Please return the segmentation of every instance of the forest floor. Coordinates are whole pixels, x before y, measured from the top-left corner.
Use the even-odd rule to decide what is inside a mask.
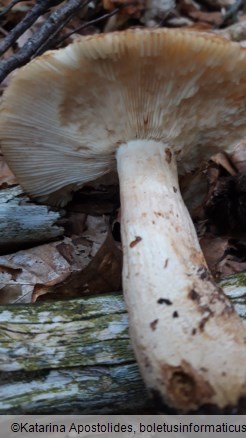
[[[36,237],[12,238],[3,228],[0,238],[0,284],[1,294],[0,303],[31,302],[38,300],[76,297],[85,294],[109,292],[121,289],[121,275],[122,259],[120,239],[120,206],[117,176],[113,174],[93,184],[88,184],[79,191],[65,209],[54,212],[55,217],[48,219],[52,232],[38,230]],[[80,1],[72,0],[66,2],[57,0],[23,1],[0,0],[0,52],[2,59],[0,66],[1,92],[8,86],[16,69],[47,50],[66,46],[81,36],[136,27],[156,28],[154,27],[185,28],[202,32],[214,33],[246,47],[246,7],[244,1],[224,0],[105,0]],[[195,224],[208,266],[217,280],[246,270],[246,143],[241,141],[231,155],[220,154],[213,157],[191,173],[182,177],[180,181],[181,191]],[[8,167],[0,150],[0,209],[13,204],[13,226],[16,234],[19,226],[18,219],[24,206],[33,207],[33,211],[41,220],[48,215],[47,209],[41,211],[41,207],[27,197],[18,186],[18,182]],[[27,235],[33,230],[25,229]]]

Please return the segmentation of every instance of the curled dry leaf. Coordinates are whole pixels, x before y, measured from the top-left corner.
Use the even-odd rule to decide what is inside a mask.
[[[63,297],[80,296],[85,293],[94,292],[106,292],[119,289],[121,282],[121,252],[114,242],[112,237],[108,236],[108,226],[104,218],[88,217],[85,223],[86,228],[80,237],[73,239],[67,237],[61,242],[56,242],[21,251],[14,254],[0,257],[0,304],[17,302],[27,303],[36,300],[41,295],[54,293],[54,298]]]
[[[246,270],[246,262],[245,249],[246,241],[233,240],[226,236],[215,237],[214,235],[210,234],[206,234],[200,241],[201,246],[208,266],[215,278],[222,279],[227,276],[232,275],[236,273],[242,272]]]
[[[243,262],[230,255],[228,255],[218,264],[217,268],[221,278],[245,271],[246,271],[246,262]]]
[[[65,281],[56,285],[51,292],[45,298],[51,299],[72,298],[79,297],[88,294],[94,294],[117,291],[121,289],[122,256],[122,252],[119,245],[114,240],[110,231],[99,250],[84,269],[77,271],[73,271]],[[78,248],[80,245],[84,248],[85,243],[79,238],[72,242],[74,246]],[[60,246],[59,251],[68,251]],[[89,250],[89,245],[86,249]]]
[[[211,160],[217,164],[221,166],[231,175],[235,176],[237,173],[228,155],[224,152],[219,152],[211,157]]]
[[[40,246],[27,250],[20,251],[14,254],[0,257],[0,304],[13,303],[28,303],[32,301],[32,295],[43,290],[48,290],[58,282],[62,281],[70,274],[70,265],[60,254],[56,247],[58,243],[53,243]]]

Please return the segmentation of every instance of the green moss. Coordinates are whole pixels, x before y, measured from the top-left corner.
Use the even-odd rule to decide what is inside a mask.
[[[220,281],[220,286],[224,289],[231,287],[241,288],[245,287],[245,294],[246,292],[246,272],[242,272],[237,274],[229,276]]]

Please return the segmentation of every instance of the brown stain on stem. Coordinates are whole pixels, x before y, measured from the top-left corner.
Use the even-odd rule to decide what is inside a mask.
[[[155,331],[157,327],[158,321],[160,320],[156,319],[150,323],[150,327],[152,331]]]
[[[165,152],[165,158],[168,164],[170,164],[172,160],[172,153],[170,149],[166,149]]]
[[[168,397],[172,405],[184,411],[196,409],[200,406],[211,401],[212,396],[214,395],[214,391],[211,386],[202,373],[197,372],[188,362],[183,360],[179,366],[172,366],[165,363],[161,367],[161,374],[163,378],[160,384],[166,387]]]
[[[131,242],[129,246],[131,247],[129,248],[132,248],[136,246],[142,239],[140,236],[136,236],[134,241]]]

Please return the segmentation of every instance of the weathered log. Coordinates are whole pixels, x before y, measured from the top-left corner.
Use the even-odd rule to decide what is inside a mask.
[[[150,412],[150,404],[135,361],[128,334],[128,319],[121,294],[110,294],[69,301],[37,303],[36,305],[9,305],[1,307],[0,320],[0,414],[21,413],[78,413],[82,414],[103,413],[137,413]],[[221,283],[225,291],[231,298],[241,316],[246,321],[246,272],[228,278]]]
[[[129,342],[127,316],[122,298],[118,293],[65,302],[41,303],[33,306],[23,305],[14,306],[12,305],[4,306],[0,315],[0,413],[43,413],[52,412],[81,413],[133,412],[142,411],[147,405],[147,399],[144,395],[144,387]]]
[[[0,255],[12,251],[16,251],[35,244],[47,242],[55,239],[63,234],[63,228],[55,224],[57,220],[61,217],[61,211],[52,211],[47,206],[28,203],[28,198],[24,196],[20,186],[15,186],[8,189],[4,189],[0,191]]]

